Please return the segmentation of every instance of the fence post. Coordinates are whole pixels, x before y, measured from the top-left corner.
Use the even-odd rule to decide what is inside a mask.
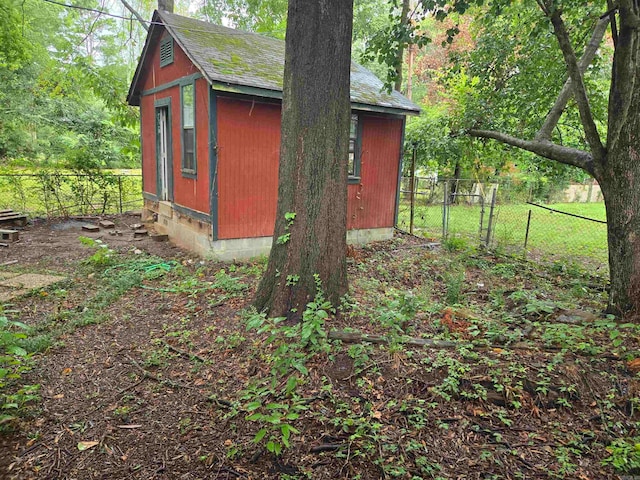
[[[448,180],[444,180],[444,185],[443,210],[442,217],[442,236],[443,240],[446,240],[448,233]]]
[[[528,214],[526,230],[524,244],[523,258],[526,259],[527,253],[527,247],[529,236],[531,218],[532,214],[532,210],[530,209],[529,208]]]
[[[480,213],[479,237],[479,241],[482,242],[482,236],[484,224],[484,216],[485,210],[484,197],[483,193],[484,189],[481,189],[480,192],[481,192],[479,197],[480,199],[481,210]]]
[[[414,218],[415,182],[415,169],[417,146],[415,142],[413,146],[410,179],[410,222],[409,233],[413,236]]]
[[[123,203],[122,184],[122,176],[118,174],[118,183],[119,203],[119,213],[122,214],[123,212]]]
[[[497,188],[493,188],[492,197],[490,209],[488,225],[486,239],[485,244],[486,248],[489,248],[491,240],[493,224],[494,216],[494,208],[495,208]]]

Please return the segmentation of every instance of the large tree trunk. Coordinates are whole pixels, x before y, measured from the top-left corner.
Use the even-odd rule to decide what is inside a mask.
[[[640,77],[640,36],[638,32],[640,10],[637,1],[621,0],[619,7],[619,24],[612,22],[613,35],[615,46],[609,102],[606,156],[596,170],[596,178],[600,182],[605,200],[607,215],[610,279],[610,286],[608,310],[617,315],[635,315],[635,321],[640,320]]]
[[[614,177],[600,183],[605,201],[606,208],[610,275],[610,284],[609,299],[607,311],[616,315],[623,315],[633,312],[640,313],[640,187],[640,162],[636,159],[635,164],[627,170],[625,177]],[[628,188],[635,183],[636,188]],[[627,159],[631,158],[627,153]]]
[[[610,279],[610,287],[608,311],[618,315],[633,312],[640,315],[640,85],[636,85],[626,120],[622,126],[617,142],[607,155],[607,160],[604,164],[602,175],[598,179],[604,196],[607,215]]]
[[[347,168],[350,115],[350,70],[353,0],[326,0],[314,1],[290,0],[287,25],[277,214],[273,244],[267,268],[258,289],[254,303],[256,308],[271,315],[298,318],[316,292],[315,274],[319,276],[327,298],[336,306],[347,289],[346,261]]]

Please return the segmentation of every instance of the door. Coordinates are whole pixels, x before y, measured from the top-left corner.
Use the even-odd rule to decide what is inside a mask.
[[[157,180],[157,193],[159,200],[164,201],[170,200],[170,170],[171,164],[170,160],[169,139],[169,106],[156,106],[156,141],[157,145],[156,154],[158,179]]]

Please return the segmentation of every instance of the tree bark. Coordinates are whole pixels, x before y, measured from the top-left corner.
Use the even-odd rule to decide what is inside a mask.
[[[636,81],[640,73],[640,63],[633,61],[634,70],[625,72],[618,63],[622,60],[614,57],[614,81],[611,90],[612,103],[619,101],[618,92],[629,88],[630,84],[634,88],[626,95],[628,99],[624,108],[624,122],[615,126],[616,132],[608,136],[608,148],[606,161],[602,164],[602,172],[596,178],[600,184],[607,212],[607,235],[609,246],[609,269],[611,278],[610,283],[608,311],[613,314],[622,315],[631,312],[640,313],[640,82]],[[621,54],[625,61],[631,61],[628,57],[636,57],[640,48],[638,31],[625,31],[626,19],[621,17],[621,29],[615,55]],[[613,123],[617,123],[622,112],[610,106],[609,128],[613,129]],[[622,51],[627,47],[635,51],[630,53]]]
[[[395,66],[396,76],[394,84],[394,90],[401,91],[403,79],[403,73],[404,53],[405,49],[403,43],[400,43],[398,47]],[[407,24],[409,20],[410,0],[403,0],[400,21],[403,26]]]
[[[267,268],[256,293],[254,307],[273,316],[285,316],[294,320],[300,317],[306,305],[316,294],[316,273],[328,300],[335,306],[347,291],[346,248],[347,188],[347,166],[350,114],[350,76],[353,0],[321,0],[317,1],[289,0],[285,57],[278,200],[273,244]]]

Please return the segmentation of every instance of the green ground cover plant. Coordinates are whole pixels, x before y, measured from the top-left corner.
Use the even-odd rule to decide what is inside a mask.
[[[448,479],[483,471],[486,478],[610,478],[635,472],[640,382],[640,332],[637,325],[599,313],[607,301],[603,278],[567,262],[541,263],[475,248],[469,241],[427,248],[421,238],[404,237],[360,248],[350,260],[351,292],[336,310],[320,294],[306,306],[299,324],[253,312],[249,304],[265,260],[224,264],[185,257],[182,253],[137,255],[90,240],[77,267],[86,280],[64,285],[60,292],[26,297],[13,306],[18,311],[47,310],[47,302],[72,301],[84,281],[96,286],[95,293],[45,317],[33,333],[50,334],[56,350],[33,358],[37,365],[24,380],[48,393],[34,407],[41,417],[23,416],[24,449],[32,437],[48,444],[58,436],[61,421],[75,434],[61,436],[57,442],[69,452],[67,469],[79,478],[89,478],[86,460],[91,459],[91,473],[115,478],[128,472],[145,478],[159,468],[153,459],[169,450],[164,464],[176,474],[206,475],[227,470],[255,478],[365,478]],[[29,451],[17,465],[20,471],[55,468],[56,456]],[[96,445],[80,452],[77,442],[96,441]]]

